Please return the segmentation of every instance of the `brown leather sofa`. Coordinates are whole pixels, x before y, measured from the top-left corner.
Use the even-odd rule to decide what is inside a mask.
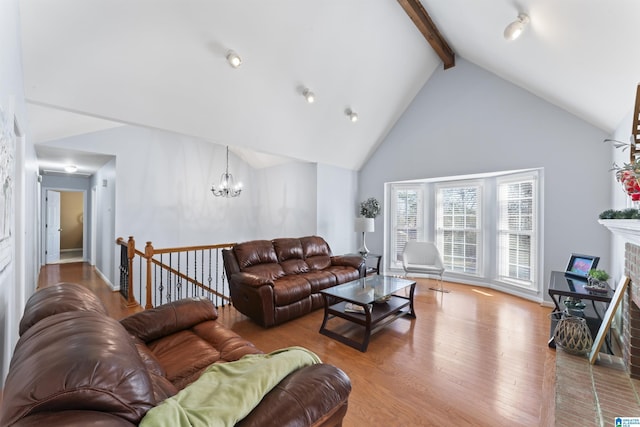
[[[193,382],[208,365],[236,360],[245,355],[261,353],[254,345],[217,322],[217,312],[210,301],[203,299],[182,300],[132,315],[119,322],[109,317],[100,300],[87,289],[79,285],[67,283],[45,288],[35,293],[28,302],[20,326],[20,339],[16,346],[6,381],[0,415],[0,426],[130,426],[138,424],[147,411]],[[262,401],[236,426],[340,426],[346,412],[351,385],[348,377],[336,367],[325,364],[317,364],[294,371],[263,397]]]
[[[310,236],[298,238],[280,238],[272,240],[257,240],[240,243],[227,250],[223,250],[223,259],[229,284],[231,300],[236,309],[264,327],[274,326],[303,315],[323,306],[323,299],[319,291],[326,288],[364,277],[366,268],[363,257],[357,256],[332,256],[331,250],[328,244],[322,237]]]

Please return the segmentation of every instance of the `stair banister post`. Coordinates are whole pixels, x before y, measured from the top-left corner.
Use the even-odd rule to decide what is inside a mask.
[[[145,247],[145,257],[147,261],[146,278],[146,302],[145,309],[153,308],[151,294],[152,296],[151,290],[151,286],[152,280],[151,276],[152,268],[152,260],[154,252],[154,249],[152,245],[152,242],[148,241]]]
[[[135,254],[135,241],[133,236],[129,236],[127,243],[128,272],[127,279],[127,307],[133,307],[139,305],[135,299],[133,288],[133,265]]]

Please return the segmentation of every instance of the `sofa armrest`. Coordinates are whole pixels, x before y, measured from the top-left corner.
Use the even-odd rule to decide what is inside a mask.
[[[326,364],[318,364],[305,367],[292,373],[284,379],[264,397],[258,406],[246,417],[238,423],[235,427],[304,426],[340,426],[347,410],[348,400],[351,389],[351,382],[347,375],[337,367]]]
[[[366,264],[365,260],[362,256],[356,255],[342,255],[340,256],[335,256],[331,257],[332,265],[353,267],[360,272],[360,277],[364,277],[366,272]]]
[[[93,427],[135,427],[136,425],[121,418],[105,412],[84,410],[66,411],[54,411],[39,413],[20,419],[17,423],[13,424],[13,427],[41,427],[45,425],[48,427],[85,427],[89,425]]]
[[[230,281],[237,285],[253,287],[260,287],[266,285],[273,286],[273,281],[268,279],[264,277],[249,273],[239,272],[241,273],[236,273],[231,276]]]
[[[211,320],[216,320],[218,316],[216,310],[211,301],[205,298],[189,298],[179,300],[133,314],[121,320],[120,322],[128,332],[147,343],[183,330],[191,328],[200,323]]]

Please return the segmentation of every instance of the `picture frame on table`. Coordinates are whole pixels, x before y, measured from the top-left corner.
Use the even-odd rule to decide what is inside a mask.
[[[590,270],[592,269],[596,269],[599,261],[599,257],[590,255],[578,254],[572,254],[566,269],[565,273],[572,276],[586,279]]]

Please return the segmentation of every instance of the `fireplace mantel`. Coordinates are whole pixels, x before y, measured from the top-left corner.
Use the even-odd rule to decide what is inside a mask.
[[[621,237],[628,241],[637,245],[640,245],[640,219],[610,219],[604,220],[600,219],[598,222],[609,229],[612,233]]]

